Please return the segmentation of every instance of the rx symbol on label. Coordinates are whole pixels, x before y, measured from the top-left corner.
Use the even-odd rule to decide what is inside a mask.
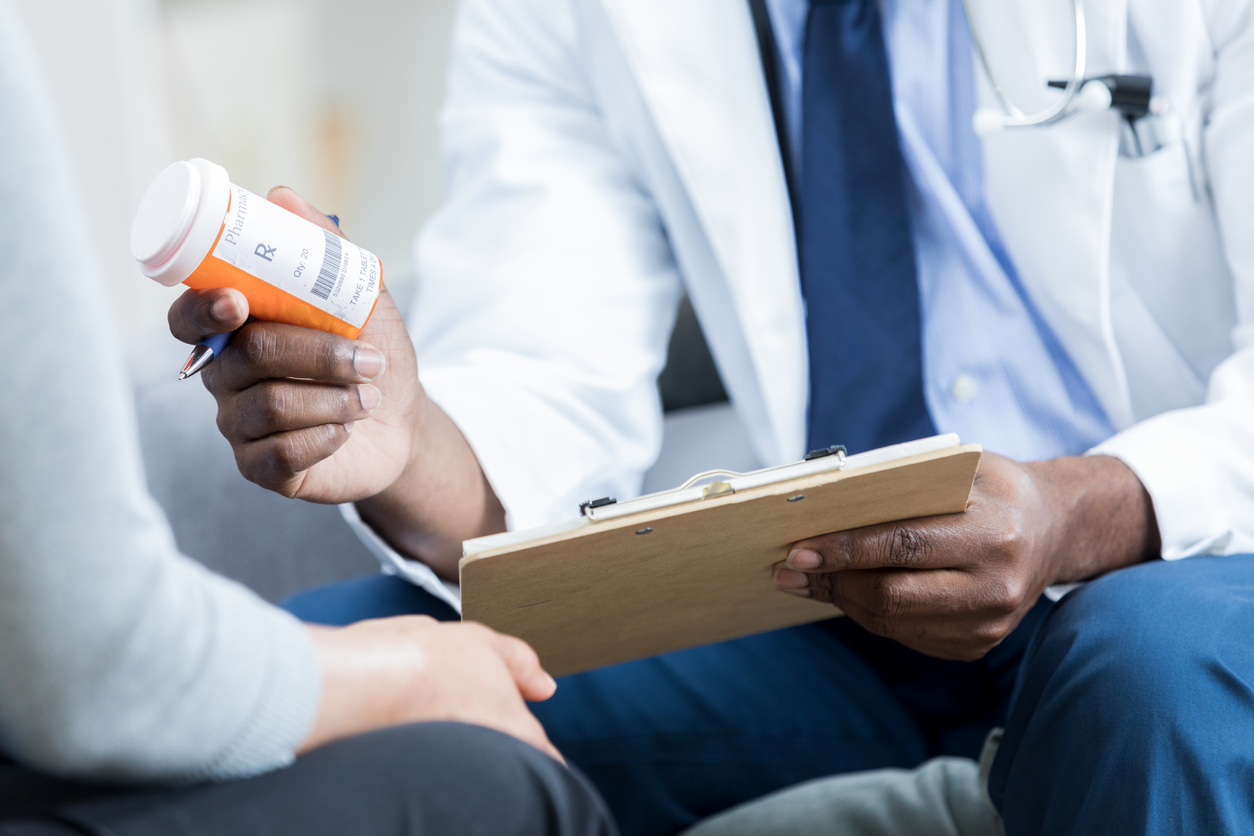
[[[269,247],[264,244],[258,244],[254,252],[255,255],[266,260],[271,262],[273,261],[273,257],[277,249],[276,247]]]

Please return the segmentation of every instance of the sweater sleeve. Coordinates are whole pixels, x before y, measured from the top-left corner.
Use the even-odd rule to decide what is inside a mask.
[[[241,777],[286,765],[313,722],[320,694],[320,674],[312,642],[297,621],[238,585],[212,574],[177,551],[171,532],[144,484],[131,405],[77,200],[41,80],[11,4],[0,0],[0,457],[0,748],[30,766],[65,775],[117,780],[180,781]]]

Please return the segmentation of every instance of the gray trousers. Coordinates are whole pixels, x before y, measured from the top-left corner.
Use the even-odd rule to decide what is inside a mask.
[[[380,731],[331,744],[301,758],[289,768],[246,780],[174,789],[125,789],[53,778],[9,763],[0,765],[0,836],[289,836],[459,836],[613,836],[615,830],[605,806],[584,777],[513,738],[480,727],[450,723],[425,723]]]

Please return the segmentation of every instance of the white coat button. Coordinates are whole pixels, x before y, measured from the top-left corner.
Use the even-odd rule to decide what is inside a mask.
[[[951,395],[958,403],[968,403],[977,395],[979,386],[977,382],[971,375],[965,374],[960,374],[954,380],[951,386]]]

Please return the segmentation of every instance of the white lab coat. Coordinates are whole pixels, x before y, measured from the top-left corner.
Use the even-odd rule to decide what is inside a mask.
[[[804,453],[808,379],[805,333],[791,213],[751,18],[744,0],[464,0],[456,23],[447,104],[441,118],[449,200],[417,242],[418,292],[410,321],[425,387],[464,431],[516,528],[576,514],[578,501],[603,495],[632,496],[659,449],[662,423],[656,387],[682,286],[689,292],[738,413],[764,465],[794,460]],[[1091,114],[1048,129],[1008,132],[986,139],[987,181],[993,213],[1028,291],[1120,432],[1098,449],[1127,461],[1152,494],[1167,557],[1254,550],[1254,10],[1251,0],[1089,0],[1089,73],[1147,70],[1180,116],[1183,138],[1142,160],[1119,157],[1117,113]],[[1069,77],[1074,35],[1064,2],[979,3],[981,29],[1004,87],[1026,110],[1046,101],[1045,80]]]

